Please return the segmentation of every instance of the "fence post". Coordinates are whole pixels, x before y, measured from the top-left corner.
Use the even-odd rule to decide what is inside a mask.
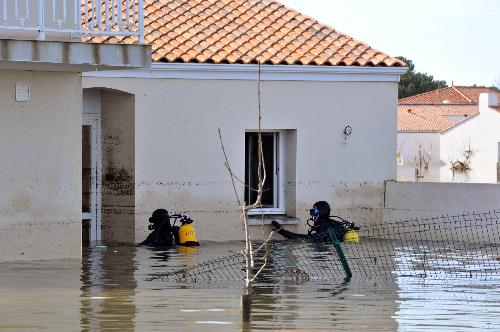
[[[39,0],[39,16],[38,35],[38,40],[45,40],[45,5],[44,0]]]
[[[339,241],[334,231],[330,229],[330,236],[332,244],[333,245],[340,260],[343,268],[346,275],[346,278],[349,279],[352,277],[352,273],[349,266],[342,249]]]

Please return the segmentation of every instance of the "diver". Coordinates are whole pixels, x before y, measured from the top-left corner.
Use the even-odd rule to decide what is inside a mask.
[[[192,224],[193,220],[186,215],[182,215],[178,214],[170,215],[168,211],[164,209],[156,209],[149,219],[150,224],[147,228],[152,231],[145,240],[138,245],[158,246],[167,247],[176,245],[183,246],[200,246],[197,240],[195,228]],[[180,218],[181,226],[175,226],[176,220]],[[170,222],[171,218],[174,218],[174,224]]]
[[[310,212],[311,217],[308,221],[310,228],[307,234],[299,234],[284,229],[277,221],[273,220],[272,223],[277,233],[288,239],[306,239],[315,242],[323,242],[330,241],[331,234],[334,234],[339,241],[359,242],[359,235],[354,231],[360,228],[353,225],[355,224],[339,217],[335,217],[343,221],[333,219],[330,217],[331,209],[329,204],[325,201],[318,201],[313,206]],[[309,220],[313,222],[313,225],[310,225]]]
[[[153,213],[149,220],[150,224],[147,228],[152,231],[144,241],[138,245],[159,246],[172,246],[176,244],[175,238],[174,234],[175,234],[176,229],[174,229],[170,223],[170,216],[167,210],[163,209],[156,209]]]

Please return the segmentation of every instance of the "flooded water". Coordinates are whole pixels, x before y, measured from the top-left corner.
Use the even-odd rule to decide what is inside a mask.
[[[241,282],[233,282],[211,284],[175,283],[150,277],[187,265],[239,251],[243,244],[239,242],[207,243],[196,249],[175,248],[163,250],[129,246],[84,248],[82,261],[60,261],[0,263],[0,331],[238,331],[289,330],[344,331],[465,331],[500,330],[500,281],[496,278],[487,279],[473,278],[421,278],[402,276],[385,271],[389,278],[354,278],[348,281],[342,279],[326,282],[260,282],[255,285],[252,303],[252,318],[250,324],[243,324],[241,318]]]

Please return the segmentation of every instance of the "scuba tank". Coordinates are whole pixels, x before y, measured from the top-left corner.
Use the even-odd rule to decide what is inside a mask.
[[[348,243],[359,243],[360,241],[360,237],[358,233],[353,229],[349,229],[343,236],[343,242]]]
[[[331,215],[329,218],[340,225],[345,230],[342,236],[342,242],[349,243],[359,243],[361,239],[357,231],[361,228],[356,226],[353,222],[342,218],[338,216]],[[309,224],[309,220],[314,221],[314,215],[313,218],[309,219],[307,223],[310,227],[309,234],[316,230],[317,227],[314,223],[313,225]]]
[[[342,223],[346,231],[343,236],[343,242],[348,243],[359,243],[360,241],[360,237],[357,231],[357,230],[361,229],[359,227],[355,226],[353,222],[343,219]]]
[[[197,240],[195,227],[192,224],[194,221],[184,214],[180,218],[181,225],[178,231],[178,241],[180,246],[200,246]]]
[[[362,240],[358,233],[359,227],[355,226],[353,222],[338,216],[329,216],[329,220],[331,223],[333,229],[335,229],[336,236],[342,236],[342,239],[338,239],[342,242],[349,243],[358,243]],[[319,215],[318,211],[313,208],[310,213],[311,217],[306,222],[309,227],[308,236],[318,231],[318,225],[316,225],[316,221]],[[312,221],[314,223],[312,225],[308,222]]]

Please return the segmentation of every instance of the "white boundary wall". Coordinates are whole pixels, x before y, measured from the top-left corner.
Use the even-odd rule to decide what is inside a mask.
[[[448,215],[453,215],[470,212],[485,212],[496,209],[500,210],[500,184],[470,183],[460,183],[404,182],[386,181],[386,187],[384,217],[384,221],[406,220],[412,218]]]

